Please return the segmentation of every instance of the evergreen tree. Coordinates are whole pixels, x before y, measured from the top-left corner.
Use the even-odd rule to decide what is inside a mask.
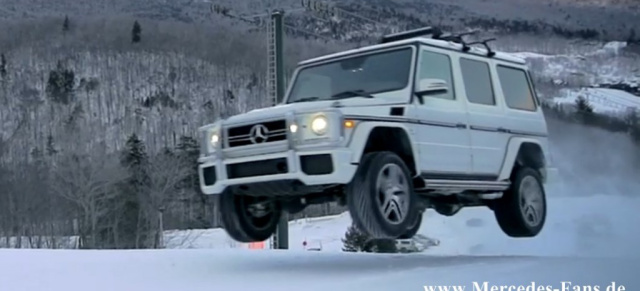
[[[397,253],[398,251],[395,244],[396,243],[394,239],[374,239],[369,236],[365,233],[359,230],[355,225],[351,225],[347,230],[345,236],[342,240],[343,244],[343,251],[348,252],[365,252],[388,253]]]
[[[178,158],[185,162],[187,164],[194,165],[191,169],[191,173],[180,186],[182,188],[191,188],[197,191],[199,191],[198,163],[197,161],[200,154],[199,143],[192,137],[184,135],[180,137],[178,145],[176,147],[178,154]]]
[[[57,65],[55,70],[50,71],[48,80],[46,90],[50,98],[55,102],[65,104],[69,104],[71,101],[73,96],[75,81],[75,75],[73,71],[64,67],[61,61],[58,61]]]
[[[636,33],[635,29],[632,28],[630,31],[629,35],[627,39],[627,43],[630,44],[632,44],[636,42],[640,42],[640,39],[636,39]]]
[[[7,62],[6,57],[4,53],[0,54],[0,78],[5,78],[7,74]]]
[[[144,165],[148,161],[148,157],[146,151],[146,147],[143,141],[135,134],[130,135],[126,142],[126,151],[123,157],[122,163],[126,166],[135,170],[141,170]]]
[[[62,30],[63,28],[63,32],[68,32],[70,29],[70,25],[68,15],[67,17],[66,15],[64,20]]]
[[[575,104],[577,111],[583,113],[593,113],[593,107],[585,97],[581,95],[577,97],[576,102],[575,100],[576,106]]]
[[[30,154],[33,161],[40,161],[43,155],[41,150],[37,147],[35,147],[31,150]]]
[[[144,187],[144,183],[148,183],[149,180],[145,169],[148,161],[145,144],[136,134],[132,134],[127,140],[124,153],[121,162],[123,166],[129,170],[130,176],[123,188],[120,199],[122,206],[119,219],[120,223],[118,227],[120,231],[119,238],[124,248],[144,248],[147,241],[148,243],[148,230],[142,226],[148,225],[145,222],[140,201]]]
[[[136,20],[133,25],[132,34],[132,43],[139,43],[141,40],[141,27],[140,25]]]
[[[342,240],[343,244],[343,251],[348,252],[362,252],[366,251],[366,245],[370,238],[364,233],[359,230],[356,226],[352,224],[346,231],[345,236]]]
[[[55,147],[55,145],[53,137],[50,133],[47,137],[47,142],[46,151],[47,155],[51,157],[58,153],[58,151]]]
[[[579,122],[581,122],[584,124],[593,124],[594,122],[598,123],[594,120],[595,115],[592,106],[586,98],[582,96],[578,96],[578,97],[575,102],[576,111],[576,115]]]
[[[188,195],[190,203],[194,206],[195,214],[194,220],[189,222],[191,228],[210,228],[211,226],[210,220],[206,216],[206,208],[209,207],[207,200],[209,196],[201,194],[198,172],[198,164],[197,160],[200,154],[200,149],[199,142],[192,137],[184,135],[180,137],[179,142],[176,147],[177,152],[177,156],[184,164],[191,165],[190,173],[182,182],[178,184],[178,188],[185,190]]]

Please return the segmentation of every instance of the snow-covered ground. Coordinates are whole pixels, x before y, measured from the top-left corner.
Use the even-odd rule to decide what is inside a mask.
[[[425,214],[420,234],[440,240],[440,245],[428,249],[423,253],[438,255],[513,255],[548,256],[597,256],[601,257],[616,256],[640,255],[640,250],[637,246],[640,241],[640,231],[635,231],[640,223],[640,216],[636,212],[640,205],[640,198],[609,196],[595,196],[587,198],[575,197],[553,197],[553,192],[549,192],[549,217],[546,227],[538,237],[531,239],[512,239],[503,234],[496,223],[492,212],[485,208],[470,208],[464,209],[454,217],[442,216],[431,210]],[[348,212],[341,215],[320,219],[302,219],[290,223],[289,247],[293,250],[304,250],[303,242],[307,240],[307,248],[316,248],[321,247],[323,252],[341,252],[344,234],[351,221]],[[171,232],[167,234],[167,248],[208,248],[215,249],[248,248],[248,245],[234,243],[222,229]]]
[[[549,285],[562,291],[562,281],[578,285],[606,285],[612,282],[625,285],[627,290],[636,290],[640,283],[637,273],[640,256],[638,249],[640,217],[637,213],[640,203],[640,198],[617,196],[565,197],[551,189],[549,196],[549,215],[546,227],[539,237],[528,239],[510,239],[500,231],[490,211],[485,208],[468,208],[453,217],[444,217],[429,211],[420,230],[422,234],[439,239],[441,244],[418,254],[358,254],[341,252],[341,240],[351,220],[347,213],[322,219],[300,220],[290,224],[290,250],[251,250],[232,244],[222,229],[167,233],[169,249],[134,251],[0,250],[0,290],[90,290],[94,291],[111,290],[355,290],[423,290],[426,285],[462,285],[473,291],[473,282],[486,282],[490,285]],[[311,247],[323,246],[320,252],[303,251],[302,243],[305,239]],[[540,289],[509,289],[515,291]]]
[[[640,97],[620,90],[604,88],[584,88],[577,90],[572,90],[568,89],[562,90],[561,95],[554,99],[553,101],[560,104],[574,105],[578,97],[581,96],[588,100],[595,112],[599,113],[616,115],[617,114],[624,113],[631,109],[640,110]]]
[[[610,42],[604,44],[600,47],[585,53],[580,53],[558,54],[550,55],[531,52],[512,52],[513,55],[526,59],[534,72],[538,76],[557,81],[580,80],[589,84],[615,83],[622,82],[629,84],[636,84],[640,83],[640,68],[638,64],[638,57],[623,51],[627,46],[626,42]]]

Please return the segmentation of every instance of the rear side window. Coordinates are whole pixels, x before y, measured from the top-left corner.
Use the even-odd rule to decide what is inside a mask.
[[[461,72],[463,77],[465,89],[468,101],[472,103],[488,105],[494,105],[496,104],[494,96],[493,87],[491,81],[489,66],[486,62],[479,61],[463,58],[460,59]]]
[[[497,69],[498,76],[504,96],[506,104],[509,108],[520,110],[533,111],[537,110],[530,84],[525,71],[520,69],[513,68],[499,65]]]

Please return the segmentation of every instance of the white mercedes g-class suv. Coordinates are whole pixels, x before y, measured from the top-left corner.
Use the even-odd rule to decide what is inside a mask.
[[[534,237],[543,229],[546,215],[545,185],[557,171],[550,166],[546,123],[524,60],[491,50],[487,42],[465,43],[460,36],[446,35],[431,27],[382,37],[382,43],[300,62],[295,71],[282,102],[274,107],[258,109],[201,127],[203,140],[199,165],[200,188],[204,193],[218,195],[222,224],[231,238],[242,242],[263,241],[273,235],[283,211],[300,212],[308,205],[336,201],[346,204],[355,225],[374,238],[410,238],[418,231],[424,210],[431,208],[443,215],[451,216],[467,206],[486,206],[493,211],[501,229],[510,237]]]

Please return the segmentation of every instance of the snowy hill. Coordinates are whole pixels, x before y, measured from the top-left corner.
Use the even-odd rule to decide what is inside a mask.
[[[620,90],[601,88],[584,88],[580,89],[566,89],[561,91],[562,95],[553,99],[556,103],[570,106],[574,106],[577,98],[581,96],[584,97],[593,106],[594,112],[612,115],[619,115],[629,111],[630,110],[640,110],[640,96],[636,96]]]
[[[546,48],[543,44],[541,50],[556,50],[558,53],[545,53],[531,52],[524,48],[516,49],[504,48],[516,56],[526,59],[539,82],[550,82],[557,85],[590,86],[605,83],[615,83],[619,82],[638,85],[640,81],[640,68],[638,60],[640,58],[626,42],[610,42],[602,44],[594,44],[586,46],[570,45],[566,46],[565,50]]]

